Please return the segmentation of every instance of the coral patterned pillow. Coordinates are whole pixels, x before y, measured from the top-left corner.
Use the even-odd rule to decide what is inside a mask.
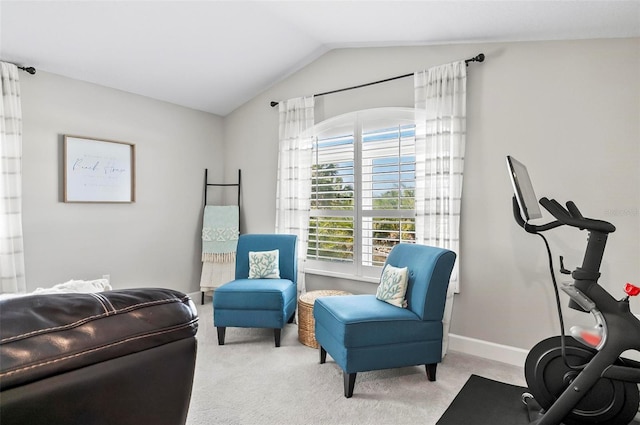
[[[266,251],[249,252],[249,279],[280,279],[279,268],[279,250]]]
[[[401,308],[406,308],[407,304],[405,297],[408,280],[408,267],[398,268],[387,264],[383,270],[380,283],[377,289],[376,298],[380,300]]]

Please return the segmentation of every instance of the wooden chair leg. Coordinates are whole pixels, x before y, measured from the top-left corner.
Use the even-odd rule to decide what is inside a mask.
[[[355,383],[357,373],[349,373],[343,372],[344,386],[344,394],[346,398],[351,398],[353,394]]]
[[[218,343],[220,345],[224,345],[225,341],[225,337],[226,327],[217,327]]]
[[[322,346],[319,347],[320,359],[320,364],[324,364],[326,361],[327,352],[326,351]]]
[[[426,370],[427,376],[429,381],[436,381],[436,373],[437,363],[433,363],[435,364],[426,364]]]
[[[275,347],[280,347],[281,333],[281,329],[279,328],[274,328],[274,333]]]

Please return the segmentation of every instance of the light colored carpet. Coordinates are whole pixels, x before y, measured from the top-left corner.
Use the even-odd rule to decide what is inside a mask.
[[[427,380],[424,366],[358,373],[353,398],[344,398],[342,372],[328,355],[326,364],[320,365],[318,350],[302,345],[298,340],[296,324],[287,325],[283,331],[281,347],[275,349],[272,330],[228,328],[225,346],[218,346],[216,332],[213,324],[211,301],[206,304],[198,307],[200,318],[198,334],[198,353],[192,398],[187,425],[236,424],[276,425],[291,424],[435,424],[467,380],[473,374],[518,385],[525,385],[522,368],[454,352],[449,352],[437,370],[437,379],[434,383]]]

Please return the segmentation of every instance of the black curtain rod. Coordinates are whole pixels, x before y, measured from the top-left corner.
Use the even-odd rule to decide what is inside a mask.
[[[414,75],[414,73],[410,73],[402,75],[381,80],[350,87],[314,94],[313,97],[317,97],[340,92],[364,87],[368,86],[382,83],[412,76]],[[485,58],[485,54],[481,53],[476,56],[472,58],[465,60],[465,64],[468,66],[470,62],[483,62]],[[277,106],[280,102],[271,101],[269,106],[273,107]]]

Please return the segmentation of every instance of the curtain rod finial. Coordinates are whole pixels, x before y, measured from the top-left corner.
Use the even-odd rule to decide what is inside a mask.
[[[470,62],[483,62],[485,59],[485,55],[482,53],[481,53],[476,56],[472,58],[468,59],[467,59],[464,61],[467,66],[468,66]]]
[[[18,66],[18,69],[20,69],[27,72],[28,73],[32,75],[36,74],[36,69],[33,67],[22,67]]]

